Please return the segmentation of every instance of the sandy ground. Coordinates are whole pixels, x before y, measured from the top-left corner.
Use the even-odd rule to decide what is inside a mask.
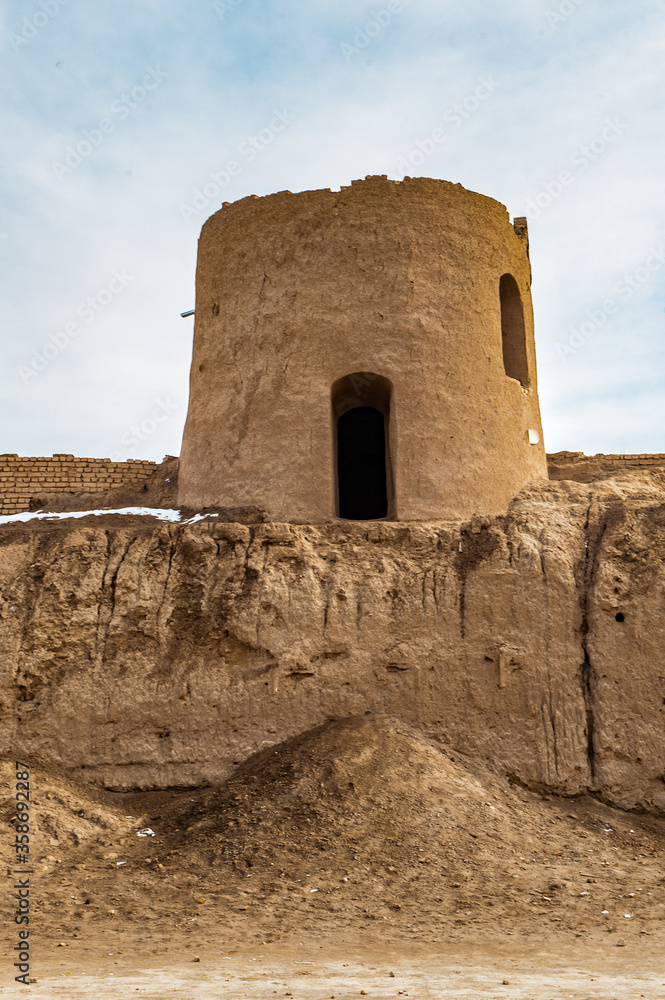
[[[415,947],[410,954],[380,947],[380,942],[369,943],[362,958],[337,947],[331,950],[327,945],[297,945],[296,956],[262,949],[254,956],[248,953],[225,956],[207,946],[200,949],[200,962],[151,955],[142,962],[117,954],[101,956],[68,954],[68,961],[57,962],[53,954],[44,955],[45,965],[38,961],[37,982],[30,987],[37,995],[50,998],[139,996],[156,1000],[202,997],[247,1000],[292,996],[295,1000],[346,1000],[364,995],[380,1000],[404,997],[413,1000],[448,998],[463,1000],[506,998],[513,1000],[556,1000],[563,998],[622,1000],[665,998],[665,968],[662,955],[640,946],[620,958],[591,947],[570,944],[557,953],[514,942],[489,941],[457,950]],[[0,997],[18,996],[13,985],[2,985]]]

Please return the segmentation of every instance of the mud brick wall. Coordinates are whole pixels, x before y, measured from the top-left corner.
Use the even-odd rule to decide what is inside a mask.
[[[103,492],[115,487],[147,479],[157,467],[157,463],[143,460],[130,460],[123,462],[113,462],[108,459],[79,458],[69,454],[57,454],[50,457],[21,457],[15,454],[0,455],[0,514],[10,514],[27,511],[32,497],[41,494]]]
[[[665,453],[647,454],[597,454],[589,457],[582,452],[561,451],[547,456],[550,479],[568,479],[582,481],[592,481],[593,479],[610,477],[614,474],[640,469],[665,467]]]
[[[619,454],[597,454],[589,457],[582,452],[564,451],[547,455],[548,463],[559,464],[577,464],[581,462],[595,461],[601,464],[621,468],[629,468],[645,466],[660,466],[665,465],[665,453],[627,455]]]

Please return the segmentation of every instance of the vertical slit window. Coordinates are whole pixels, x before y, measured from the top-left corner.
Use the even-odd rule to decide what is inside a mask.
[[[504,274],[500,280],[501,329],[504,370],[507,376],[517,380],[525,387],[529,385],[529,380],[526,344],[526,335],[523,306],[517,282],[511,274]]]

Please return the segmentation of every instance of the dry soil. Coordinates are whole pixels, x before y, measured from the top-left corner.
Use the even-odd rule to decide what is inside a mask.
[[[34,987],[44,996],[255,997],[341,998],[366,994],[375,997],[665,997],[665,821],[660,816],[622,812],[593,797],[562,798],[527,790],[392,718],[367,715],[328,723],[248,758],[221,787],[118,794],[85,784],[43,762],[33,762],[31,777],[34,875],[31,925]],[[3,861],[11,872],[13,760],[3,761]],[[6,957],[15,943],[11,925],[2,938]],[[11,974],[4,976],[0,996],[14,996]]]

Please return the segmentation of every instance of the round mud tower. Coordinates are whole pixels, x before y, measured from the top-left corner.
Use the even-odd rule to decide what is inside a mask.
[[[203,226],[198,253],[195,330],[188,413],[182,446],[179,501],[182,506],[257,507],[269,520],[311,523],[336,519],[439,520],[501,511],[525,484],[547,474],[538,403],[526,221],[513,224],[500,203],[441,180],[410,179],[397,183],[373,176],[334,193],[328,190],[247,198],[221,209]]]

